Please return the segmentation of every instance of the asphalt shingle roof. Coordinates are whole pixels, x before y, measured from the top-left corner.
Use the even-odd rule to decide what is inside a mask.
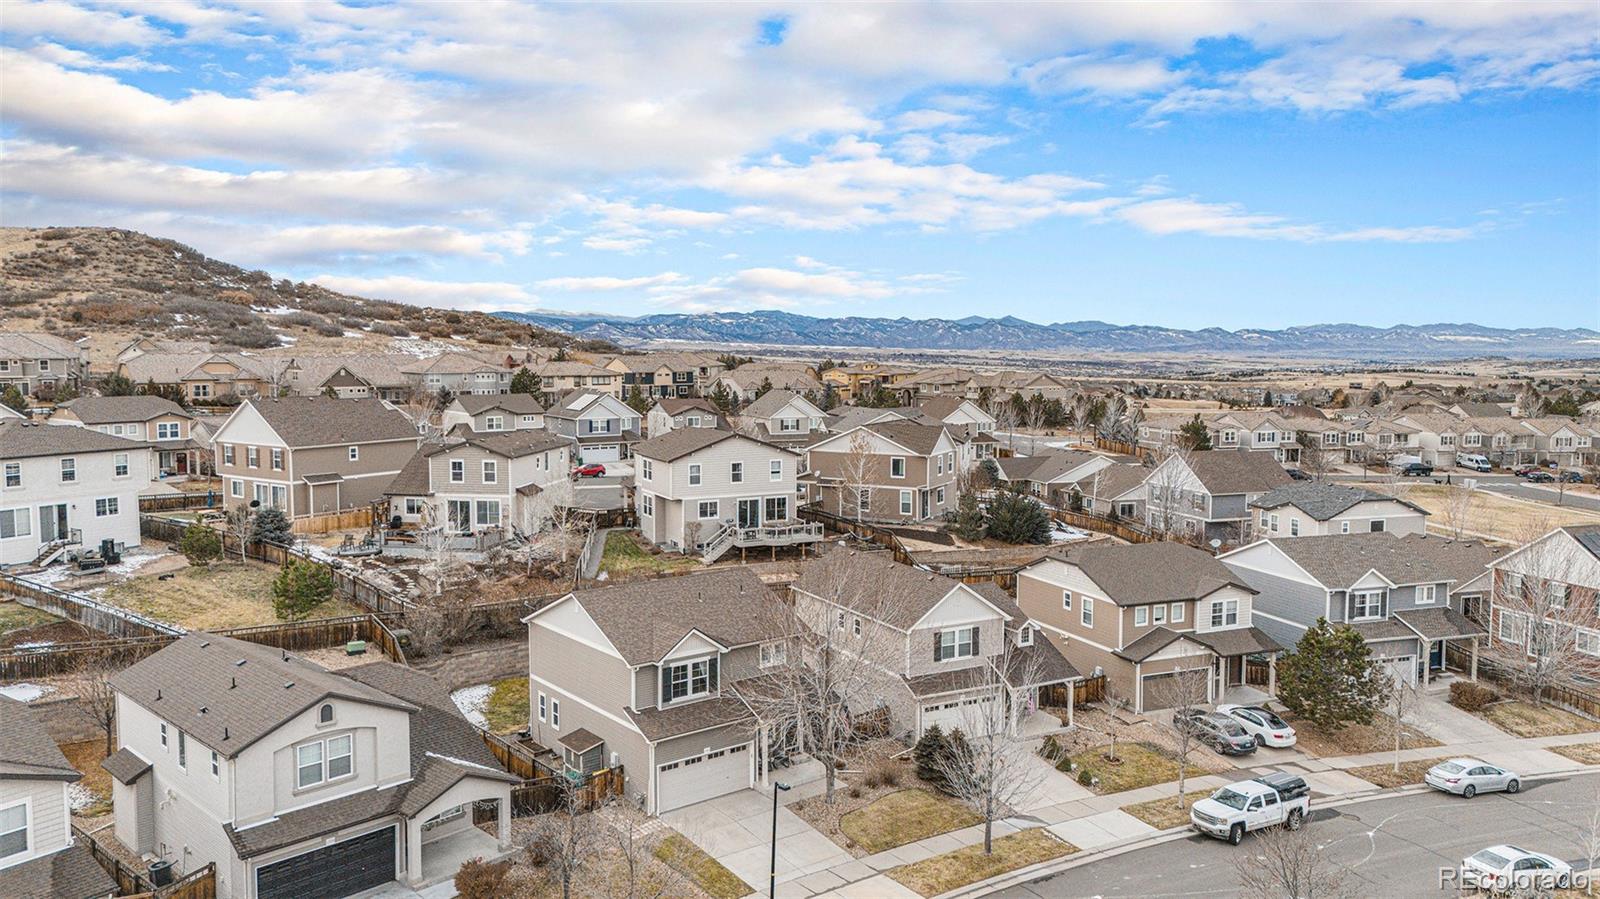
[[[579,591],[572,594],[630,666],[657,663],[693,629],[726,646],[741,646],[781,636],[776,617],[763,614],[762,605],[781,601],[751,570],[735,568]]]
[[[1427,515],[1427,511],[1414,504],[1392,496],[1363,488],[1333,483],[1292,483],[1274,488],[1256,499],[1251,505],[1256,508],[1273,509],[1288,505],[1294,505],[1315,520],[1326,521],[1364,502],[1394,501]]]
[[[1061,451],[1026,457],[1015,457],[997,460],[1001,467],[1002,474],[1009,480],[1022,480],[1048,483],[1089,462],[1101,457],[1091,453],[1076,451]]]
[[[499,409],[518,414],[536,415],[544,413],[544,408],[533,395],[522,393],[509,393],[505,394],[470,394],[458,396],[455,400],[468,415],[476,415],[490,409]]]
[[[0,458],[14,459],[79,453],[148,450],[146,444],[83,427],[53,425],[21,419],[5,418],[0,420]]]
[[[366,443],[417,438],[416,426],[404,414],[376,398],[334,398],[319,395],[275,398],[253,398],[249,401],[279,436],[291,447],[300,447]]]
[[[667,397],[658,399],[657,404],[668,416],[675,416],[690,410],[701,410],[715,415],[720,414],[715,406],[710,402],[702,398],[694,397],[679,398],[675,397]]]
[[[1264,492],[1291,482],[1291,478],[1271,453],[1239,450],[1208,450],[1189,453],[1186,459],[1188,466],[1211,495],[1225,495]]]
[[[74,845],[66,849],[0,870],[0,894],[10,899],[97,899],[118,893],[118,885],[94,858],[86,846]]]
[[[1234,586],[1252,593],[1257,592],[1209,553],[1181,543],[1162,541],[1150,543],[1121,545],[1096,543],[1054,554],[1052,558],[1078,567],[1105,592],[1108,598],[1119,607],[1152,603],[1198,599],[1226,586]]]
[[[800,576],[794,585],[796,589],[859,612],[902,630],[908,630],[961,583],[956,580],[920,569],[896,563],[888,552],[867,552],[836,548],[802,565]]]
[[[80,397],[63,404],[62,408],[71,411],[84,425],[92,425],[129,422],[144,422],[163,415],[174,415],[186,418],[191,417],[178,404],[164,397],[148,395]]]
[[[792,451],[744,434],[712,428],[678,428],[634,445],[632,452],[636,456],[667,462],[673,461],[729,439],[741,439],[773,449],[788,453]]]
[[[1448,581],[1463,584],[1478,576],[1503,551],[1479,541],[1412,534],[1402,536],[1389,532],[1287,538],[1273,538],[1268,541],[1324,586],[1333,589],[1344,589],[1359,580],[1373,569],[1394,584],[1413,584]]]
[[[769,418],[781,410],[784,406],[797,399],[804,399],[800,395],[790,390],[780,388],[769,391],[752,402],[742,410],[741,414],[748,418]]]
[[[68,761],[46,729],[40,717],[24,703],[0,694],[0,780],[17,779],[42,779],[76,781],[82,776]]]
[[[742,724],[753,725],[755,717],[748,705],[736,695],[725,695],[689,703],[675,705],[664,709],[658,707],[642,710],[626,709],[627,714],[647,740],[655,742],[728,724]]]
[[[133,750],[123,747],[102,761],[102,767],[119,782],[125,785],[130,785],[151,768],[151,763],[138,756]]]
[[[917,454],[926,456],[933,453],[939,439],[945,432],[944,427],[937,425],[929,425],[907,420],[893,420],[874,423],[864,426],[869,430],[907,448]]]

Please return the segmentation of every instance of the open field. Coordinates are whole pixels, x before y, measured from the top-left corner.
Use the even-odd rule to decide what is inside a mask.
[[[1481,536],[1517,543],[1528,535],[1542,533],[1559,526],[1570,525],[1600,524],[1600,513],[1570,507],[1510,498],[1486,490],[1477,490],[1462,531],[1468,536]],[[1450,488],[1440,485],[1413,485],[1401,491],[1400,496],[1431,512],[1429,526],[1432,531],[1453,533],[1454,528],[1448,521],[1446,495]]]

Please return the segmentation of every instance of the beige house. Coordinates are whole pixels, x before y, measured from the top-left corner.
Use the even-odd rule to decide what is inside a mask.
[[[574,441],[541,430],[475,431],[461,426],[450,433],[441,444],[428,444],[419,449],[383,491],[392,501],[391,513],[410,523],[437,522],[457,534],[500,532],[514,527],[530,533],[534,528],[532,505],[546,484],[569,477]]]
[[[1256,654],[1270,659],[1283,648],[1252,622],[1252,601],[1256,591],[1208,553],[1173,541],[1125,545],[1095,544],[1040,560],[1018,572],[1017,603],[1028,617],[1041,625],[1051,642],[1081,671],[1104,673],[1109,691],[1141,712],[1173,707],[1186,698],[1220,703],[1229,688],[1244,685],[1246,658]],[[1182,677],[1205,681],[1192,692],[1174,681]]]
[[[261,507],[277,507],[292,517],[360,507],[383,497],[384,490],[415,453],[418,443],[417,429],[405,415],[377,398],[337,399],[320,396],[252,399],[238,407],[212,436],[212,452],[217,475],[223,479],[228,507],[258,501]]]
[[[785,389],[774,389],[761,396],[742,409],[739,416],[739,428],[759,439],[792,447],[807,446],[827,431],[827,414],[803,396]]]
[[[178,353],[148,352],[119,363],[117,372],[142,390],[152,383],[160,387],[181,389],[188,402],[204,406],[224,397],[272,396],[283,381],[283,361],[235,353]]]
[[[651,408],[645,418],[646,434],[651,437],[656,437],[678,428],[720,428],[726,423],[717,408],[708,400],[701,398],[687,398],[665,397],[658,400]]]
[[[616,398],[622,398],[622,375],[610,369],[603,368],[584,362],[571,360],[567,361],[549,361],[531,370],[540,378],[542,392],[548,397],[555,397],[570,391],[587,391],[604,394]]]
[[[151,473],[153,479],[202,473],[202,461],[209,459],[209,446],[192,432],[194,417],[170,400],[159,396],[133,395],[122,396],[80,397],[58,407],[48,420],[48,424],[78,426],[148,444],[154,453],[156,463]]]
[[[806,481],[808,502],[818,503],[824,511],[854,519],[899,522],[923,521],[937,518],[956,506],[958,485],[958,445],[944,428],[901,419],[875,422],[828,436],[806,449]]]
[[[1297,482],[1275,488],[1250,503],[1257,515],[1253,536],[1257,538],[1312,536],[1386,531],[1399,534],[1421,534],[1425,532],[1428,511],[1413,503],[1354,485]]]
[[[44,389],[52,389],[58,386],[77,389],[87,370],[87,349],[67,339],[42,332],[0,332],[0,390],[14,385],[25,395]]]
[[[457,396],[442,414],[441,428],[447,432],[464,423],[473,430],[486,432],[499,431],[541,429],[544,425],[544,408],[533,395],[519,393],[499,394],[470,394]]]

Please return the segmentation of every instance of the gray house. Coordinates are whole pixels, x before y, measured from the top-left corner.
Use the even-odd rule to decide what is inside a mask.
[[[1463,602],[1482,601],[1474,592],[1488,589],[1483,572],[1501,551],[1482,542],[1430,536],[1371,532],[1354,534],[1264,539],[1218,557],[1225,565],[1257,591],[1253,604],[1254,624],[1286,646],[1294,646],[1319,617],[1352,627],[1363,636],[1376,657],[1384,658],[1395,676],[1410,683],[1427,683],[1431,673],[1444,669],[1446,645],[1454,640],[1470,647],[1474,657],[1485,630],[1462,614]]]
[[[571,438],[576,441],[580,461],[584,463],[619,461],[629,456],[632,445],[640,440],[640,414],[615,397],[591,390],[574,390],[561,395],[546,409],[544,415],[545,427],[550,433]]]
[[[1250,503],[1274,488],[1291,483],[1291,478],[1272,454],[1230,449],[1173,454],[1154,468],[1146,479],[1146,520],[1153,531],[1206,541],[1219,540],[1225,543],[1238,543],[1247,539],[1251,520]]]

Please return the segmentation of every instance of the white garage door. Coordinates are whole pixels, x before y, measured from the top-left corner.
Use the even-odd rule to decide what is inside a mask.
[[[619,445],[610,444],[608,445],[591,445],[582,447],[581,452],[582,461],[586,463],[619,461],[620,457]]]
[[[714,798],[752,786],[750,744],[743,744],[676,762],[660,765],[658,771],[658,813]]]
[[[937,723],[946,735],[953,729],[960,728],[964,730],[973,726],[973,722],[985,720],[985,716],[990,712],[989,700],[978,698],[966,698],[926,704],[922,707],[921,726],[923,731]]]
[[[1409,685],[1415,685],[1417,678],[1416,656],[1407,656],[1381,660],[1391,676]]]

